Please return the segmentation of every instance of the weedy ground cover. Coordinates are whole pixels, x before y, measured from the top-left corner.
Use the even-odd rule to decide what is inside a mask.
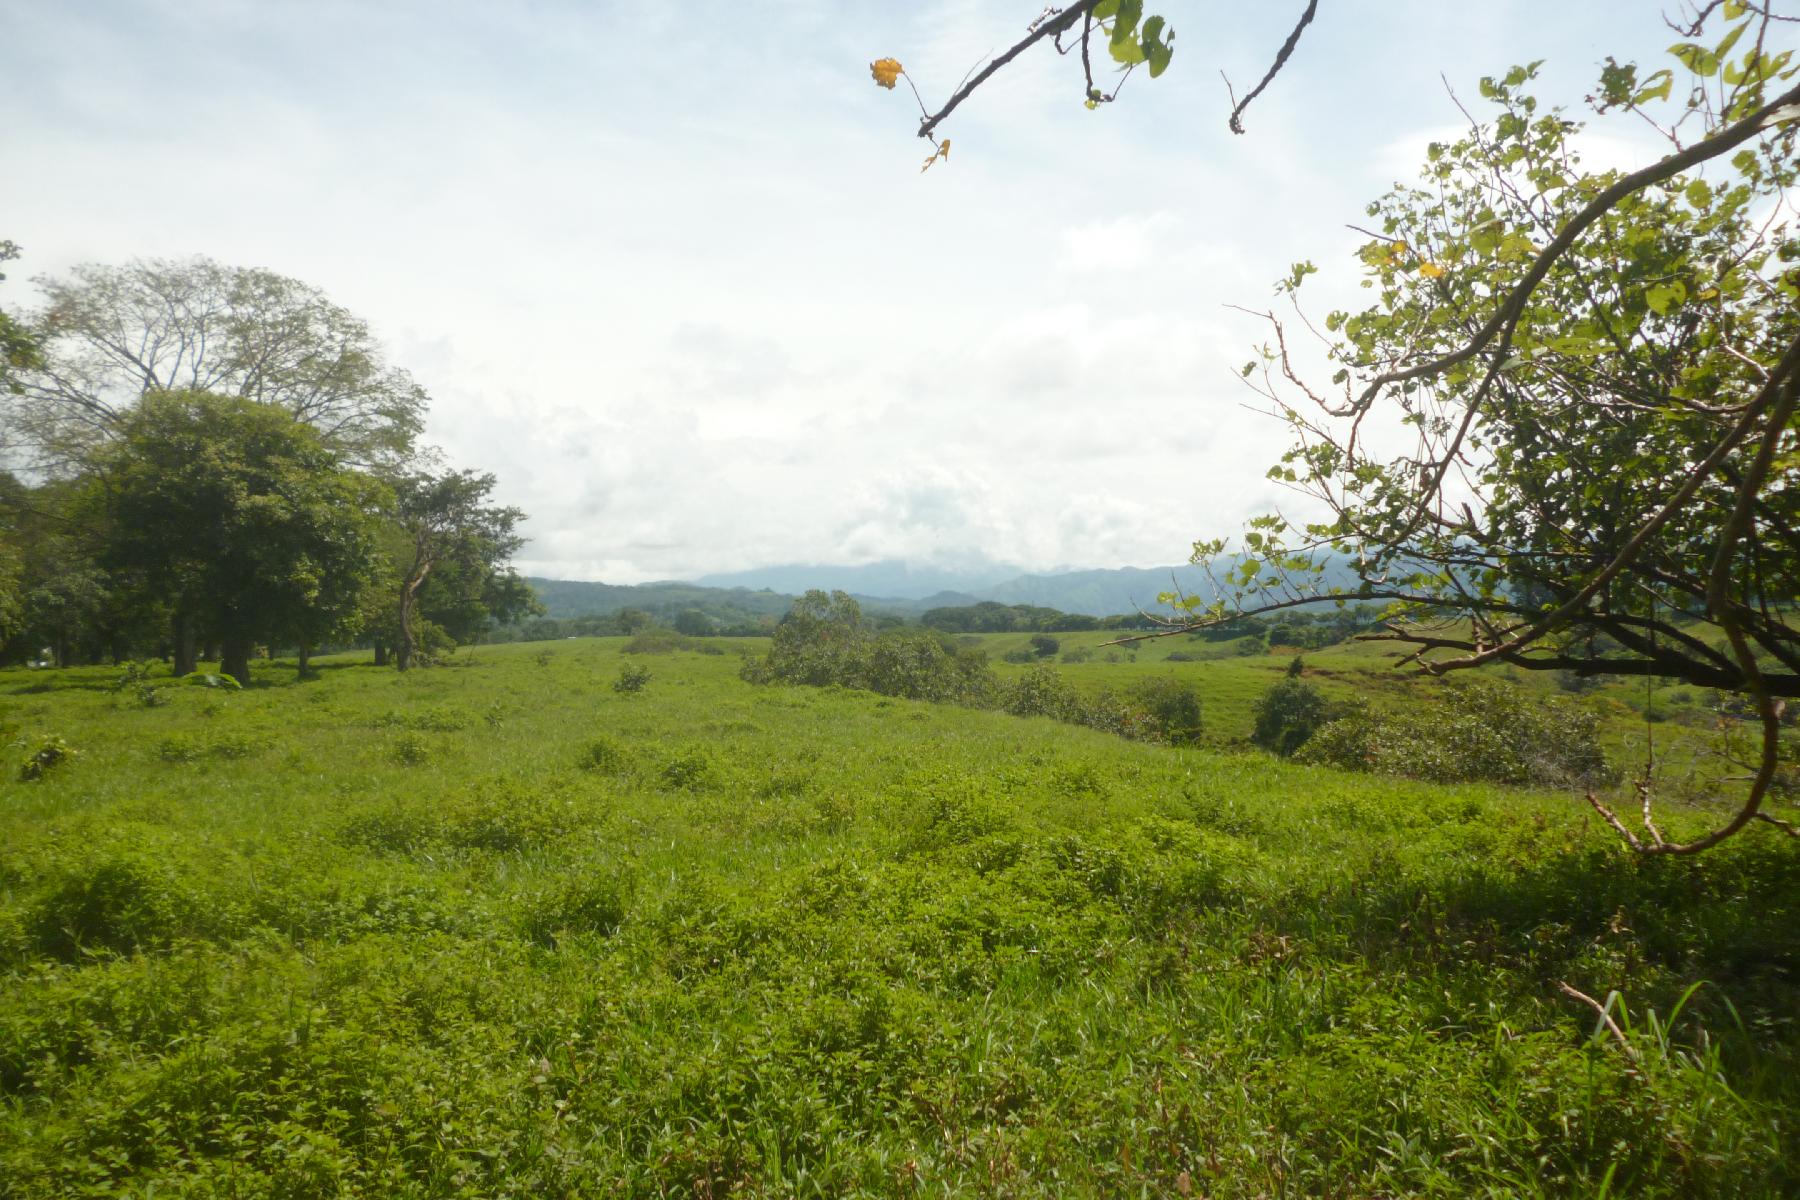
[[[1747,836],[1696,862],[1633,860],[1567,795],[1419,784],[1285,764],[1258,753],[1146,745],[1050,721],[838,691],[742,683],[736,641],[659,653],[638,690],[620,690],[621,640],[480,649],[447,667],[405,674],[326,659],[315,678],[244,689],[170,688],[148,706],[106,669],[0,674],[0,720],[11,757],[0,791],[0,1195],[390,1196],[998,1194],[1780,1196],[1800,1191],[1794,1112],[1800,1111],[1800,856],[1773,836]],[[1178,669],[1229,667],[1205,701],[1209,724],[1234,709],[1226,694],[1281,668],[1219,660]],[[77,753],[27,780],[18,765],[52,737]],[[1609,1006],[1613,1031],[1562,983]]]

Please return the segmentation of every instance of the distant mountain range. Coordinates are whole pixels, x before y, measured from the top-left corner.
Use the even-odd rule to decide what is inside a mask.
[[[1019,576],[1022,569],[985,560],[962,568],[921,566],[894,559],[861,565],[793,564],[735,572],[703,575],[693,582],[707,587],[767,590],[796,596],[810,589],[842,590],[850,594],[892,600],[922,600],[942,593],[973,594]]]
[[[684,608],[697,608],[724,621],[785,614],[794,597],[812,588],[848,591],[871,610],[916,615],[931,608],[968,605],[983,601],[1031,605],[1096,616],[1158,610],[1157,595],[1176,589],[1209,601],[1214,593],[1204,574],[1193,566],[1099,569],[1030,574],[991,563],[964,569],[925,567],[894,561],[855,566],[793,565],[703,576],[695,581],[621,585],[531,578],[551,617],[602,615],[632,606],[665,618]]]

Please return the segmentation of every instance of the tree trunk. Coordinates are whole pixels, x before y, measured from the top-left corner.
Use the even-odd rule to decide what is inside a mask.
[[[373,643],[374,657],[374,666],[388,666],[389,648],[384,639],[377,638]]]
[[[422,574],[417,581],[406,581],[401,587],[399,601],[399,635],[395,649],[397,668],[403,672],[409,669],[417,646],[414,630],[414,621],[417,588],[423,580]]]
[[[224,673],[236,679],[240,685],[248,686],[250,679],[249,661],[252,647],[248,638],[228,638],[221,647],[221,667]]]
[[[223,656],[222,646],[217,642],[207,642],[204,646],[201,656],[202,661],[215,662],[221,661]],[[248,652],[246,648],[246,661]]]
[[[303,644],[299,647],[297,656],[298,664],[298,675],[303,678],[309,673],[311,649],[308,645]]]
[[[172,649],[172,676],[181,677],[193,672],[197,665],[197,643],[191,618],[185,615],[178,615],[175,620],[174,637]]]

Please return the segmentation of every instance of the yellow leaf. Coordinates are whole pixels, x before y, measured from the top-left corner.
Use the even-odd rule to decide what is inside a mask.
[[[921,168],[921,173],[928,169],[940,158],[947,160],[950,149],[950,140],[945,138],[938,146],[934,154],[926,159]]]
[[[893,57],[885,57],[870,63],[871,76],[879,86],[891,90],[896,87],[898,77],[903,71],[901,64]]]
[[[1443,277],[1446,273],[1445,268],[1435,263],[1429,261],[1421,263],[1419,271],[1428,278],[1434,279]]]

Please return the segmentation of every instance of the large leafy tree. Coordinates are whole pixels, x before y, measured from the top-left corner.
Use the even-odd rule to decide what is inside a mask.
[[[1397,602],[1386,636],[1414,647],[1413,659],[1435,674],[1502,662],[1527,670],[1667,677],[1743,695],[1763,735],[1743,806],[1713,831],[1683,842],[1665,838],[1652,816],[1650,772],[1642,780],[1642,832],[1633,831],[1593,796],[1596,807],[1635,847],[1652,854],[1697,852],[1762,819],[1789,829],[1761,809],[1778,766],[1783,705],[1800,694],[1800,434],[1800,244],[1793,226],[1800,102],[1793,52],[1771,43],[1772,16],[1747,4],[1708,4],[1673,49],[1674,64],[1650,74],[1609,60],[1591,104],[1656,122],[1671,150],[1638,172],[1588,172],[1579,161],[1579,126],[1531,97],[1532,66],[1481,83],[1494,115],[1456,142],[1431,146],[1420,186],[1399,188],[1372,205],[1362,261],[1375,301],[1362,311],[1330,313],[1314,347],[1336,369],[1330,385],[1311,384],[1295,321],[1269,314],[1275,336],[1246,371],[1298,433],[1297,444],[1274,474],[1310,496],[1328,516],[1300,527],[1273,515],[1253,521],[1244,540],[1252,557],[1234,572],[1235,600],[1205,615],[1214,620],[1349,593]],[[1322,555],[1355,564],[1358,585],[1323,586]],[[1302,263],[1279,290],[1292,296],[1312,268]],[[1195,548],[1204,563],[1224,549],[1213,541]]]
[[[41,354],[12,372],[19,391],[6,415],[36,467],[75,470],[86,452],[119,434],[140,397],[153,392],[182,390],[239,396],[278,407],[316,431],[322,443],[355,465],[391,464],[406,455],[421,429],[427,394],[405,371],[388,365],[367,324],[305,283],[261,269],[226,266],[203,257],[184,260],[141,259],[122,266],[84,265],[64,277],[37,280],[47,299],[31,323]]]
[[[346,468],[317,432],[270,404],[197,392],[153,392],[122,417],[118,436],[95,454],[86,499],[88,526],[96,531],[103,566],[135,575],[173,611],[177,675],[192,670],[197,638],[218,640],[224,671],[247,683],[251,652],[258,642],[307,643],[344,629],[375,563],[374,529],[386,490],[366,475]]]

